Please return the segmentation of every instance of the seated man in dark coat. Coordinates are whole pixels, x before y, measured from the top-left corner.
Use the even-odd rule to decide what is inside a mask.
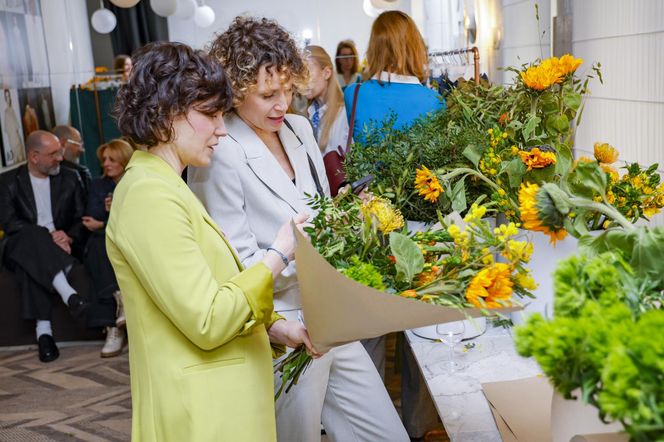
[[[66,125],[57,125],[52,131],[55,136],[58,137],[60,144],[64,150],[63,151],[64,160],[61,162],[61,166],[75,171],[79,177],[85,196],[87,196],[88,191],[91,180],[91,172],[87,166],[80,164],[80,158],[85,152],[83,141],[80,132],[74,127]]]
[[[16,273],[20,285],[24,318],[37,320],[37,338],[39,346],[39,357],[42,362],[50,362],[60,355],[52,335],[50,318],[55,293],[60,296],[74,316],[79,316],[88,305],[69,284],[66,275],[76,261],[75,256],[80,256],[86,237],[86,230],[81,222],[85,208],[83,191],[75,171],[59,167],[64,155],[57,137],[50,133],[39,130],[31,133],[26,140],[27,163],[3,175],[0,184],[0,227],[6,234],[2,246],[4,264]]]

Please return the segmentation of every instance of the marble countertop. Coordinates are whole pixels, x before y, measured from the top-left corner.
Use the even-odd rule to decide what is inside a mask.
[[[535,376],[542,372],[536,362],[530,358],[523,358],[516,353],[510,331],[500,328],[493,328],[489,326],[484,334],[476,338],[458,344],[455,349],[455,361],[462,367],[450,375],[446,365],[449,359],[449,348],[442,343],[419,337],[411,331],[406,331],[406,336],[426,381],[427,386],[442,420],[447,433],[452,442],[483,442],[502,441],[481,387],[482,382],[506,381]],[[464,346],[473,342],[476,347],[468,349]]]

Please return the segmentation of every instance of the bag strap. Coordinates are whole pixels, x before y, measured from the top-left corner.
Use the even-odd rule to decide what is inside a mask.
[[[351,145],[354,128],[357,103],[359,90],[362,83],[357,82],[356,86],[354,91],[353,102],[351,110],[349,125],[349,131],[346,145],[346,149],[345,154],[349,151]]]
[[[311,157],[307,151],[305,146],[305,152],[307,156],[310,172],[314,181],[317,192],[320,196],[324,196],[324,192],[319,179],[316,168]],[[284,123],[288,129],[292,132],[300,143],[304,146],[304,144],[293,128],[289,121],[284,117]]]

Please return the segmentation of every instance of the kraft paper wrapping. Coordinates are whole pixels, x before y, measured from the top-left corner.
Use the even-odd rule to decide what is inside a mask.
[[[504,441],[543,442],[584,442],[628,442],[626,433],[617,433],[623,428],[618,424],[607,425],[599,421],[596,409],[579,401],[564,400],[553,388],[547,378],[543,376],[533,377],[509,381],[482,383],[482,387],[500,433]]]
[[[435,305],[382,292],[348,279],[327,262],[298,230],[294,229],[297,240],[297,246],[295,254],[304,318],[309,335],[315,348],[320,352],[325,352],[336,346],[359,340],[381,336],[387,333],[441,323],[463,320],[468,316],[475,317],[483,316],[480,310],[474,308],[460,309]],[[521,309],[520,307],[491,310],[504,314]]]

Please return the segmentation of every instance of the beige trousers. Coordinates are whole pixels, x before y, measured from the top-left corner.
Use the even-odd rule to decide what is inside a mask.
[[[331,442],[395,442],[410,441],[408,436],[379,375],[364,347],[358,341],[332,349],[322,357],[312,363],[288,394],[283,392],[276,404],[277,432],[279,442],[319,442],[321,438],[321,422]],[[297,311],[285,312],[280,313],[288,319],[297,319]],[[281,384],[279,373],[275,377],[276,389]]]

